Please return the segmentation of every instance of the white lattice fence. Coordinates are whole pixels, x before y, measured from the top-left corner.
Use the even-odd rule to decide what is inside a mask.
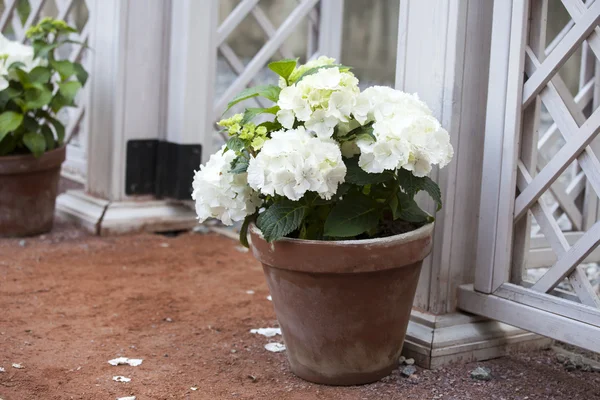
[[[293,5],[289,13],[278,27],[268,17],[259,0],[242,0],[228,15],[221,18],[223,22],[217,27],[216,44],[220,61],[227,65],[234,77],[226,83],[223,90],[218,90],[213,112],[213,121],[217,121],[227,106],[228,101],[245,88],[264,82],[266,64],[275,59],[299,57],[303,61],[313,59],[323,54],[339,58],[340,52],[343,6],[343,0],[290,0],[286,3]],[[228,41],[235,35],[236,28],[248,17],[262,29],[264,43],[250,60],[245,60],[237,55]],[[297,35],[299,27],[305,26],[306,54],[296,54],[286,42],[293,34]],[[266,107],[268,100],[254,98],[248,105],[259,107]],[[217,74],[224,73],[217,68]],[[272,83],[277,83],[272,76]]]
[[[88,42],[90,32],[89,13],[91,2],[96,0],[2,0],[0,4],[0,31],[9,38],[15,40],[26,41],[25,33],[29,27],[36,24],[42,18],[48,16],[65,20],[70,24],[78,28],[81,34],[74,34],[72,39],[83,42]],[[86,176],[86,147],[87,127],[85,119],[86,106],[88,102],[87,88],[83,88],[76,101],[79,107],[72,109],[67,109],[58,117],[66,124],[67,160],[63,166],[63,175],[80,182],[85,182]],[[89,65],[84,47],[75,45],[70,47],[65,46],[62,50],[61,57],[80,62],[89,70]]]
[[[600,116],[598,90],[600,46],[600,1],[560,0],[572,19],[548,46],[547,27],[549,0],[512,0],[495,4],[485,149],[478,263],[474,291],[463,287],[459,303],[461,308],[509,323],[525,329],[600,352],[600,300],[581,265],[585,261],[598,261],[596,249],[600,243],[600,224],[597,210],[600,191],[600,163],[597,157]],[[577,88],[569,88],[560,73],[561,68],[581,49],[581,66],[580,81]],[[540,250],[546,251],[544,262],[551,267],[535,281],[523,280],[524,267],[540,264]],[[567,278],[573,289],[571,293],[556,289]],[[545,128],[540,116],[546,113],[552,121]]]

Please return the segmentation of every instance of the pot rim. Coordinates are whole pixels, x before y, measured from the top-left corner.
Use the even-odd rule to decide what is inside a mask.
[[[396,235],[377,238],[365,239],[337,240],[328,241],[324,240],[315,240],[292,238],[284,237],[273,242],[273,243],[282,242],[310,244],[322,246],[342,246],[369,245],[378,244],[382,245],[389,244],[399,244],[424,238],[432,234],[436,222],[430,222],[417,229],[411,231]],[[261,230],[256,226],[255,222],[250,222],[249,230],[263,240],[265,240]]]
[[[0,175],[12,175],[29,173],[37,171],[55,168],[60,166],[66,158],[66,144],[60,147],[43,153],[38,159],[32,154],[24,154],[16,155],[0,156]]]

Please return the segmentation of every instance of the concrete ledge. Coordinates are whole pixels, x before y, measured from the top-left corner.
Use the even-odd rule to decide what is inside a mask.
[[[75,222],[88,231],[100,235],[109,235],[145,231],[154,232],[191,229],[198,224],[194,210],[183,203],[163,200],[111,202],[91,196],[80,189],[63,193],[57,198],[56,213],[59,218]]]
[[[466,362],[486,360],[503,356],[509,352],[519,349],[540,349],[550,347],[552,340],[505,324],[464,313],[456,313],[438,316],[428,314],[413,310],[406,337],[402,354],[415,359],[416,364],[424,368],[434,369],[456,362]]]

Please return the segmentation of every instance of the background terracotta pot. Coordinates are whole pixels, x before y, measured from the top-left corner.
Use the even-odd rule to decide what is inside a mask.
[[[61,165],[65,158],[65,148],[62,147],[43,154],[39,159],[31,155],[0,156],[0,236],[6,237],[15,236],[29,236],[49,232],[52,228]]]
[[[315,241],[288,239],[267,243],[256,226],[250,226],[253,253],[262,264],[287,349],[287,354],[293,373],[311,382],[336,385],[349,385],[369,383],[381,379],[397,367],[409,319],[423,259],[428,255],[431,249],[433,224],[428,224],[414,231],[400,235],[378,239],[342,241]]]

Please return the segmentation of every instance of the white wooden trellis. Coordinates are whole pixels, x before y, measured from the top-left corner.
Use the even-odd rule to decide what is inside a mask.
[[[308,22],[307,39],[307,54],[302,58],[309,60],[324,55],[339,59],[341,50],[341,41],[344,0],[297,0],[293,9],[279,27],[275,27],[261,7],[260,0],[242,0],[223,20],[222,24],[217,27],[215,44],[217,52],[227,63],[237,77],[214,102],[212,117],[213,122],[219,120],[230,99],[247,87],[255,85],[257,77],[272,57],[277,56],[284,58],[300,57],[300,54],[295,54],[286,46],[285,42],[296,30],[301,22],[305,20]],[[236,28],[245,18],[253,18],[258,24],[264,33],[266,38],[265,43],[246,65],[235,53],[226,41]],[[204,155],[209,154],[215,149],[211,139],[204,141]],[[268,100],[255,98],[251,100],[258,107],[264,107],[268,104]]]
[[[90,34],[89,13],[92,0],[4,0],[0,18],[0,31],[11,39],[26,42],[26,30],[44,17],[52,17],[66,21],[80,29],[80,33],[72,35],[71,39],[87,43]],[[59,117],[65,125],[66,130],[65,139],[67,145],[67,159],[63,166],[62,175],[84,184],[87,174],[87,158],[86,151],[87,137],[86,106],[88,102],[88,93],[85,86],[76,99],[78,107],[73,109],[66,109]],[[89,64],[83,46],[64,47],[62,57],[83,63],[84,67],[89,71]]]
[[[600,131],[600,110],[598,106],[597,80],[599,76],[596,59],[600,58],[600,1],[560,0],[573,21],[546,47],[546,26],[548,0],[508,0],[494,3],[494,16],[485,146],[476,276],[475,285],[462,287],[459,293],[459,308],[499,320],[524,329],[596,351],[600,351],[600,300],[590,284],[580,264],[591,256],[598,261],[596,249],[600,243],[600,224],[597,211],[597,197],[600,192],[600,165],[594,148]],[[534,253],[529,252],[549,245],[555,255],[551,268],[536,282],[523,281],[523,270]],[[572,95],[558,72],[564,64],[581,46],[583,56],[579,92],[576,96]],[[555,123],[538,137],[540,114],[543,105]],[[561,135],[565,144],[552,155],[546,151],[551,138]],[[575,294],[554,290],[565,277],[571,283]],[[573,230],[566,233],[561,230],[556,218],[569,218]],[[540,232],[530,239],[532,215]],[[576,204],[576,198],[582,195],[583,206]],[[552,193],[553,203],[547,203],[547,193]],[[561,182],[561,176],[567,176],[570,182]]]

